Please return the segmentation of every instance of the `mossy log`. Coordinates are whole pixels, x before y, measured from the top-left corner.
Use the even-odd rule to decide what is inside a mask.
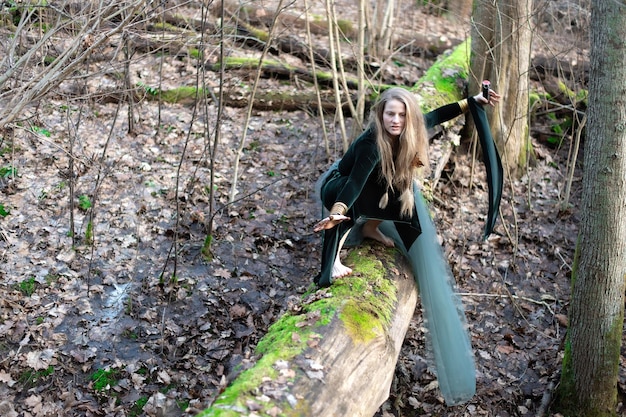
[[[243,4],[236,1],[225,1],[224,6],[226,17],[246,26],[261,28],[267,28],[271,26],[275,16],[276,10],[271,8],[265,8],[262,2],[251,2]],[[307,23],[304,18],[303,14],[299,12],[294,13],[284,8],[277,17],[275,23],[280,31],[286,31],[303,32],[306,28]],[[317,15],[311,15],[308,23],[311,33],[315,35],[324,35],[328,34],[329,26],[328,22],[324,17]],[[337,19],[337,23],[343,35],[350,39],[356,38],[357,32],[352,21],[345,19]],[[211,14],[221,18],[222,1],[215,1],[211,7]]]
[[[586,61],[570,61],[560,60],[554,57],[537,56],[533,58],[531,63],[532,69],[529,73],[531,78],[535,80],[542,80],[547,77],[555,78],[565,80],[569,80],[585,87],[588,83],[589,79],[590,62]]]
[[[412,31],[407,31],[403,33],[394,33],[393,44],[395,48],[402,48],[403,53],[416,56],[433,58],[462,42],[462,40],[428,34],[416,33]],[[243,6],[238,2],[228,1],[224,4],[227,16],[241,25],[243,30],[252,33],[251,28],[269,28],[274,18],[275,10],[265,8],[262,4],[250,3]],[[307,23],[302,13],[293,13],[287,10],[283,10],[276,19],[276,24],[280,32],[303,33],[306,29]],[[311,15],[308,20],[308,27],[313,35],[328,35],[329,25],[325,16]],[[295,37],[279,37],[274,40],[281,52],[294,54],[293,49],[300,51],[301,47]],[[355,22],[345,19],[338,19],[337,24],[343,36],[354,41],[358,33]],[[211,8],[212,13],[220,18],[221,2],[217,1]],[[324,50],[320,50],[316,57],[325,57],[317,63],[328,63],[329,54]],[[304,61],[308,61],[308,47],[305,46],[301,55]],[[261,41],[265,40],[262,29],[259,35]]]
[[[267,78],[288,79],[293,79],[297,78],[308,82],[312,82],[314,78],[317,78],[318,84],[325,87],[333,87],[333,76],[330,72],[319,70],[313,73],[308,69],[291,65],[278,61],[270,59],[265,60],[260,64],[258,58],[231,58],[226,59],[222,64],[218,62],[207,64],[205,68],[218,72],[223,64],[225,70],[246,70],[255,71],[260,70],[263,76]],[[346,85],[350,88],[357,89],[358,85],[356,77],[347,75]]]
[[[197,100],[212,100],[213,95],[209,91],[205,91],[194,86],[185,86],[160,92],[144,87],[135,87],[130,94],[118,90],[106,91],[91,95],[95,102],[102,103],[119,103],[131,99],[135,102],[146,100],[187,105],[191,105]],[[314,112],[318,110],[317,94],[310,92],[302,92],[298,95],[293,95],[285,92],[275,91],[261,91],[255,95],[254,110],[283,111],[289,112],[302,110]],[[242,91],[235,89],[227,89],[224,95],[224,106],[235,108],[246,108],[248,101],[248,97]],[[329,91],[320,91],[320,98],[323,111],[332,113],[337,109],[334,94]],[[343,110],[347,115],[349,111],[348,105],[344,104]]]
[[[352,276],[335,280],[333,287],[308,293],[302,301],[273,325],[257,347],[259,358],[252,367],[240,373],[207,410],[201,413],[201,417],[218,416],[269,415],[292,416],[373,416],[388,396],[400,349],[417,303],[417,288],[406,260],[398,251],[380,246],[362,245],[352,251],[345,262],[355,270]]]

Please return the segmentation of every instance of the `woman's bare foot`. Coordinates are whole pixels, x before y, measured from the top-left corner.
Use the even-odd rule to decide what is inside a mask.
[[[337,259],[333,265],[332,272],[332,276],[334,279],[350,275],[353,272],[352,269],[344,265],[338,260]]]
[[[382,233],[378,227],[381,221],[377,220],[368,220],[363,226],[362,231],[364,237],[373,239],[382,243],[388,247],[394,247],[395,245],[393,240]]]

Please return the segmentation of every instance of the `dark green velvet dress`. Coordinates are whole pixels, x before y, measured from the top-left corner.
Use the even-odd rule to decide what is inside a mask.
[[[320,286],[329,286],[332,282],[332,268],[340,239],[354,225],[356,220],[365,218],[393,221],[405,247],[409,248],[421,232],[418,216],[415,211],[411,218],[400,218],[399,190],[390,193],[387,207],[383,209],[379,208],[379,201],[388,188],[380,181],[381,175],[380,157],[376,144],[375,133],[370,129],[364,132],[353,142],[340,161],[327,173],[320,192],[323,205],[328,209],[336,202],[342,202],[348,206],[347,216],[352,220],[343,222],[333,229],[325,230],[323,236],[322,261],[321,271],[314,281]],[[424,115],[427,129],[462,115],[463,111],[457,102],[440,107]],[[482,133],[488,133],[488,124],[481,105],[469,97],[468,102],[472,115],[478,120],[476,124],[480,138]],[[495,215],[490,221],[489,235],[495,219]],[[495,152],[490,134],[485,142],[490,142]]]

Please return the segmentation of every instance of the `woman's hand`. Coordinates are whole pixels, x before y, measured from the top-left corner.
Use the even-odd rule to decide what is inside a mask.
[[[489,89],[489,99],[484,98],[482,93],[477,94],[473,98],[478,102],[482,104],[488,104],[492,106],[496,106],[494,105],[499,102],[501,97],[498,93],[491,89]]]
[[[332,214],[318,222],[314,227],[314,232],[318,232],[326,229],[330,229],[334,227],[338,224],[342,222],[351,219],[345,215],[337,214]]]

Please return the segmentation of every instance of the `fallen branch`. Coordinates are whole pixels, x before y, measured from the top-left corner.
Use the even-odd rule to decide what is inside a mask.
[[[545,307],[549,310],[551,314],[555,314],[549,305],[546,300],[556,301],[555,299],[550,296],[546,295],[545,297],[550,297],[545,300],[537,300],[527,297],[519,296],[511,294],[501,294],[479,293],[459,293],[456,295],[467,297],[474,297],[497,298],[513,298],[511,299],[526,301],[534,304],[541,305]]]

